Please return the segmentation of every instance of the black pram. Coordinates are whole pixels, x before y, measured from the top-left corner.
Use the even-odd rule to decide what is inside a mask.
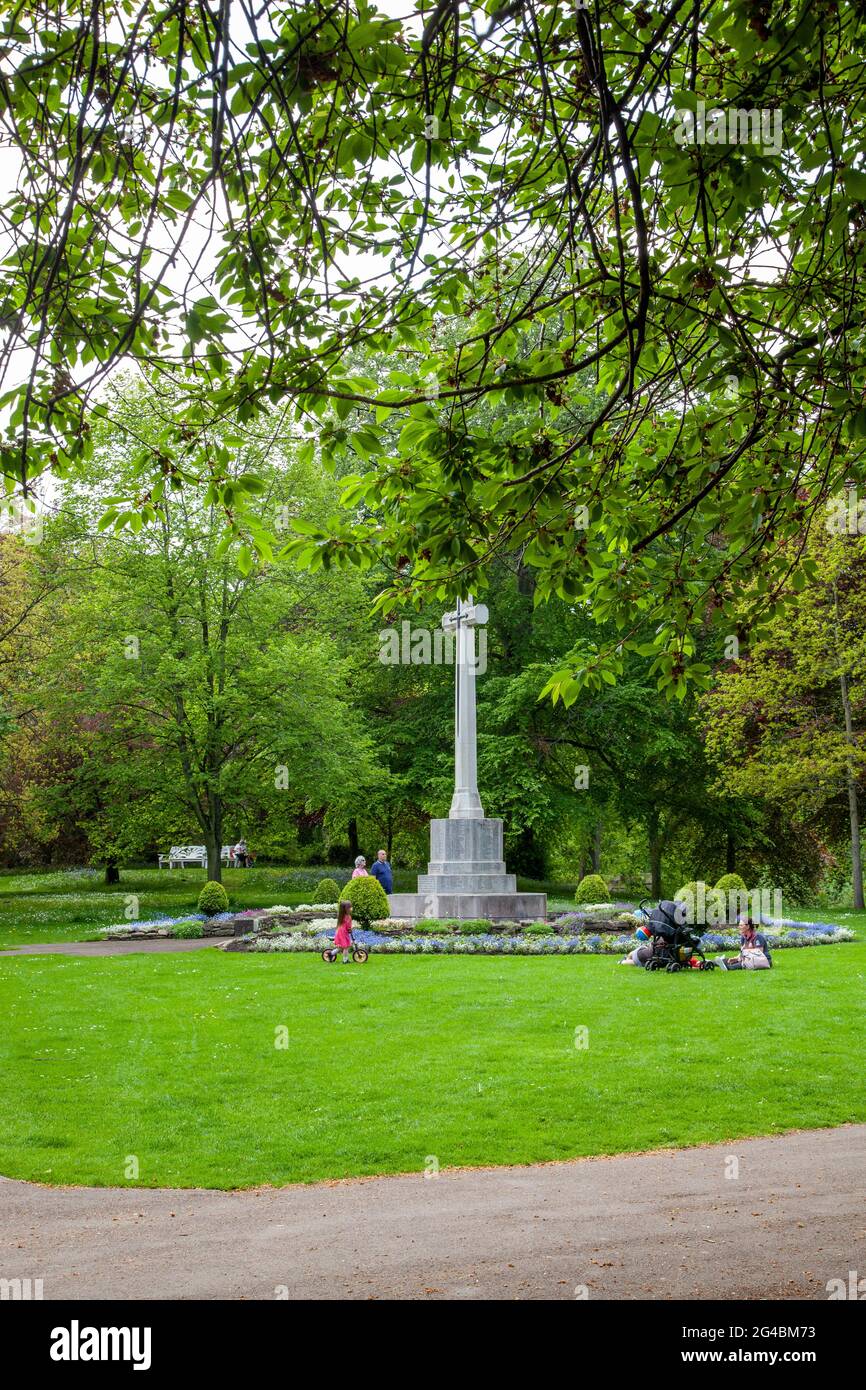
[[[685,904],[662,900],[655,908],[647,909],[642,902],[641,909],[646,918],[644,926],[651,936],[652,955],[645,965],[645,970],[652,971],[664,969],[671,973],[690,968],[713,970],[716,962],[707,960],[700,946],[700,933],[685,921]],[[696,958],[700,964],[692,968],[692,963]]]

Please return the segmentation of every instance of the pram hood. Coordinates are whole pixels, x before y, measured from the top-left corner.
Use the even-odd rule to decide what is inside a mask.
[[[651,933],[670,940],[686,925],[686,908],[684,903],[670,900],[663,900],[648,913],[647,924]]]

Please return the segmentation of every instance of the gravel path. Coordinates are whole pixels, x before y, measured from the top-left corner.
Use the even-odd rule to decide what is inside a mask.
[[[92,942],[71,942],[32,944],[13,948],[8,950],[0,949],[0,959],[7,956],[42,954],[55,954],[73,956],[114,956],[132,953],[156,953],[188,951],[209,947],[217,947],[230,938],[211,938],[176,939],[170,938],[146,938],[139,941],[128,939],[114,941],[104,940]]]
[[[268,1299],[273,1298],[574,1299],[582,1285],[590,1298],[827,1299],[826,1281],[866,1269],[866,1124],[684,1150],[525,1167],[447,1171],[428,1181],[422,1174],[230,1193],[202,1190],[49,1188],[0,1178],[0,1278],[43,1278],[45,1299]],[[739,1177],[725,1178],[733,1157],[739,1162]]]

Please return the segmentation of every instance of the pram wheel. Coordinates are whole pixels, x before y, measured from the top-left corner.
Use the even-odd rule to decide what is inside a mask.
[[[352,957],[354,962],[361,964],[366,962],[368,959],[368,953],[366,949],[360,947],[353,950]]]
[[[711,971],[716,969],[716,961],[705,961],[701,963],[700,970]]]
[[[678,961],[672,961],[667,967],[667,973],[676,973],[680,971],[682,967]]]
[[[326,948],[321,953],[323,961],[332,964],[336,962],[338,952],[335,949]]]

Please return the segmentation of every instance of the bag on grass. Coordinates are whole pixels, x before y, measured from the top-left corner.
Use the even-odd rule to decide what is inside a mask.
[[[759,969],[770,969],[770,963],[763,951],[760,947],[743,947],[741,950],[741,959],[743,968],[752,970]]]

